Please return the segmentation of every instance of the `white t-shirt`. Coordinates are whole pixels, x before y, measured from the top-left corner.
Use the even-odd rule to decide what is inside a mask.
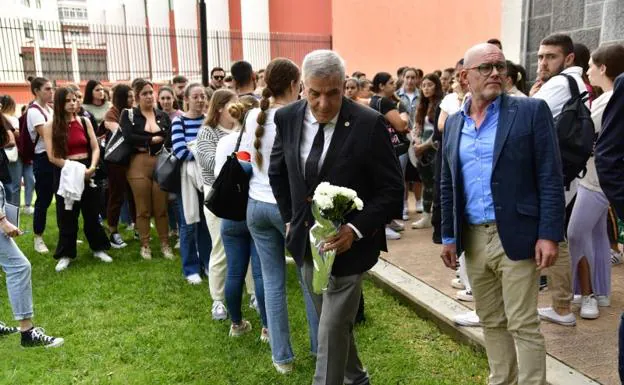
[[[568,81],[566,77],[557,75],[548,80],[533,97],[544,100],[548,105],[554,118],[556,119],[562,111],[564,105],[571,97]],[[580,93],[586,92],[587,88],[582,78],[583,71],[581,67],[575,66],[566,69],[561,72],[563,74],[567,74],[573,76],[577,83]]]
[[[225,136],[220,139],[217,146],[215,154],[215,162],[214,173],[215,177],[218,176],[229,155],[233,152],[236,147],[236,143],[240,132],[233,132]]]
[[[440,109],[445,112],[450,116],[460,111],[461,103],[458,97],[457,93],[454,92],[449,94],[444,97],[440,104]]]
[[[14,130],[19,130],[19,121],[17,117],[10,115],[4,115],[4,116],[9,122]]]
[[[43,107],[36,102],[33,102],[44,112],[45,116],[36,107],[32,107],[28,108],[27,117],[27,127],[32,140],[34,144],[36,138],[36,134],[35,127],[44,124],[52,119],[53,114],[53,110],[47,106]],[[44,138],[40,137],[35,146],[34,154],[40,154],[46,152],[45,144],[43,139]]]
[[[255,200],[273,204],[277,204],[269,181],[268,172],[271,154],[276,134],[276,126],[274,122],[275,111],[279,108],[269,108],[266,112],[267,116],[264,126],[264,134],[261,140],[261,144],[260,149],[256,150],[253,145],[256,138],[255,133],[258,126],[257,122],[257,118],[261,110],[258,107],[249,111],[245,124],[245,130],[241,142],[240,150],[246,151],[250,153],[253,172],[250,181],[249,197]],[[258,167],[255,155],[259,151],[263,158],[262,167]]]

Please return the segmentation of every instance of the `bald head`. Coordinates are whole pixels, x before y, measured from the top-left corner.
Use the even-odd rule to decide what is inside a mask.
[[[474,99],[490,102],[502,93],[502,78],[506,73],[506,65],[505,58],[501,50],[495,45],[486,43],[482,43],[472,47],[466,51],[464,58],[464,68],[460,74],[462,81],[468,85]]]
[[[504,56],[501,50],[495,45],[487,43],[481,43],[474,46],[467,50],[464,56],[464,67],[472,67],[480,64],[483,62],[483,58],[489,56],[493,55],[498,56],[498,55],[502,56],[502,60],[505,61]]]

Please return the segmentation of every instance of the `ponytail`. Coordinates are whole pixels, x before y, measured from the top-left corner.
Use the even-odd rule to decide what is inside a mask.
[[[263,168],[262,167],[263,161],[263,156],[260,150],[261,144],[261,140],[264,135],[265,131],[264,124],[266,123],[267,115],[266,111],[270,108],[270,99],[273,95],[272,91],[267,87],[265,87],[262,92],[262,98],[260,102],[260,112],[257,118],[258,127],[256,128],[255,135],[254,147],[256,151],[255,155],[255,159],[259,169]]]

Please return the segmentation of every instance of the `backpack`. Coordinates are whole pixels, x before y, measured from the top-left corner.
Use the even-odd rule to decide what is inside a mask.
[[[28,128],[27,119],[28,111],[32,108],[36,108],[43,115],[46,122],[48,118],[40,106],[33,102],[20,117],[19,119],[19,136],[16,143],[19,155],[24,164],[31,164],[34,158],[35,151],[35,147],[40,138],[39,133],[36,133],[36,137],[34,143],[32,140]]]
[[[405,134],[396,132],[396,131],[387,120],[384,116],[384,120],[386,124],[386,128],[390,136],[390,139],[396,154],[398,156],[405,154],[408,150],[411,142],[406,136]],[[381,113],[381,104],[382,98],[378,96],[374,102],[372,97],[369,103],[369,107],[370,107]],[[398,108],[398,102],[397,104],[397,110]]]
[[[565,74],[560,74],[567,78],[571,95],[571,98],[564,105],[562,111],[555,120],[555,128],[557,133],[563,168],[564,182],[567,189],[573,180],[579,177],[584,177],[586,173],[586,163],[593,153],[595,138],[595,130],[590,111],[584,103],[587,95],[587,91],[580,93],[577,82],[572,76]]]

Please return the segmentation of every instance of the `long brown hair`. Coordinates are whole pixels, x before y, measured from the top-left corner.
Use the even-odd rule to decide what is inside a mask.
[[[263,159],[263,155],[259,150],[261,146],[261,140],[265,132],[264,126],[266,122],[267,116],[266,112],[270,106],[270,98],[284,95],[293,82],[298,82],[300,78],[300,71],[296,64],[290,60],[285,58],[276,58],[270,62],[265,71],[264,77],[266,86],[263,90],[260,105],[261,110],[257,118],[258,127],[256,128],[254,146],[256,150],[255,159],[259,169],[262,169]]]
[[[74,91],[67,87],[60,87],[55,91],[54,98],[54,113],[52,121],[52,141],[53,155],[58,158],[64,159],[68,153],[67,145],[69,126],[70,122],[66,120],[66,113],[65,109],[66,99],[69,95],[74,95]]]
[[[204,125],[214,128],[218,125],[220,118],[220,110],[224,108],[232,99],[236,97],[236,94],[232,91],[228,89],[218,89],[213,95],[210,101],[207,116],[204,122]]]
[[[434,124],[435,116],[435,112],[441,101],[443,97],[443,92],[440,80],[436,74],[431,73],[424,76],[423,80],[429,80],[435,84],[435,91],[434,95],[430,98],[426,98],[422,95],[422,91],[416,114],[416,123],[422,127],[424,126],[425,118],[427,116],[432,124]]]

